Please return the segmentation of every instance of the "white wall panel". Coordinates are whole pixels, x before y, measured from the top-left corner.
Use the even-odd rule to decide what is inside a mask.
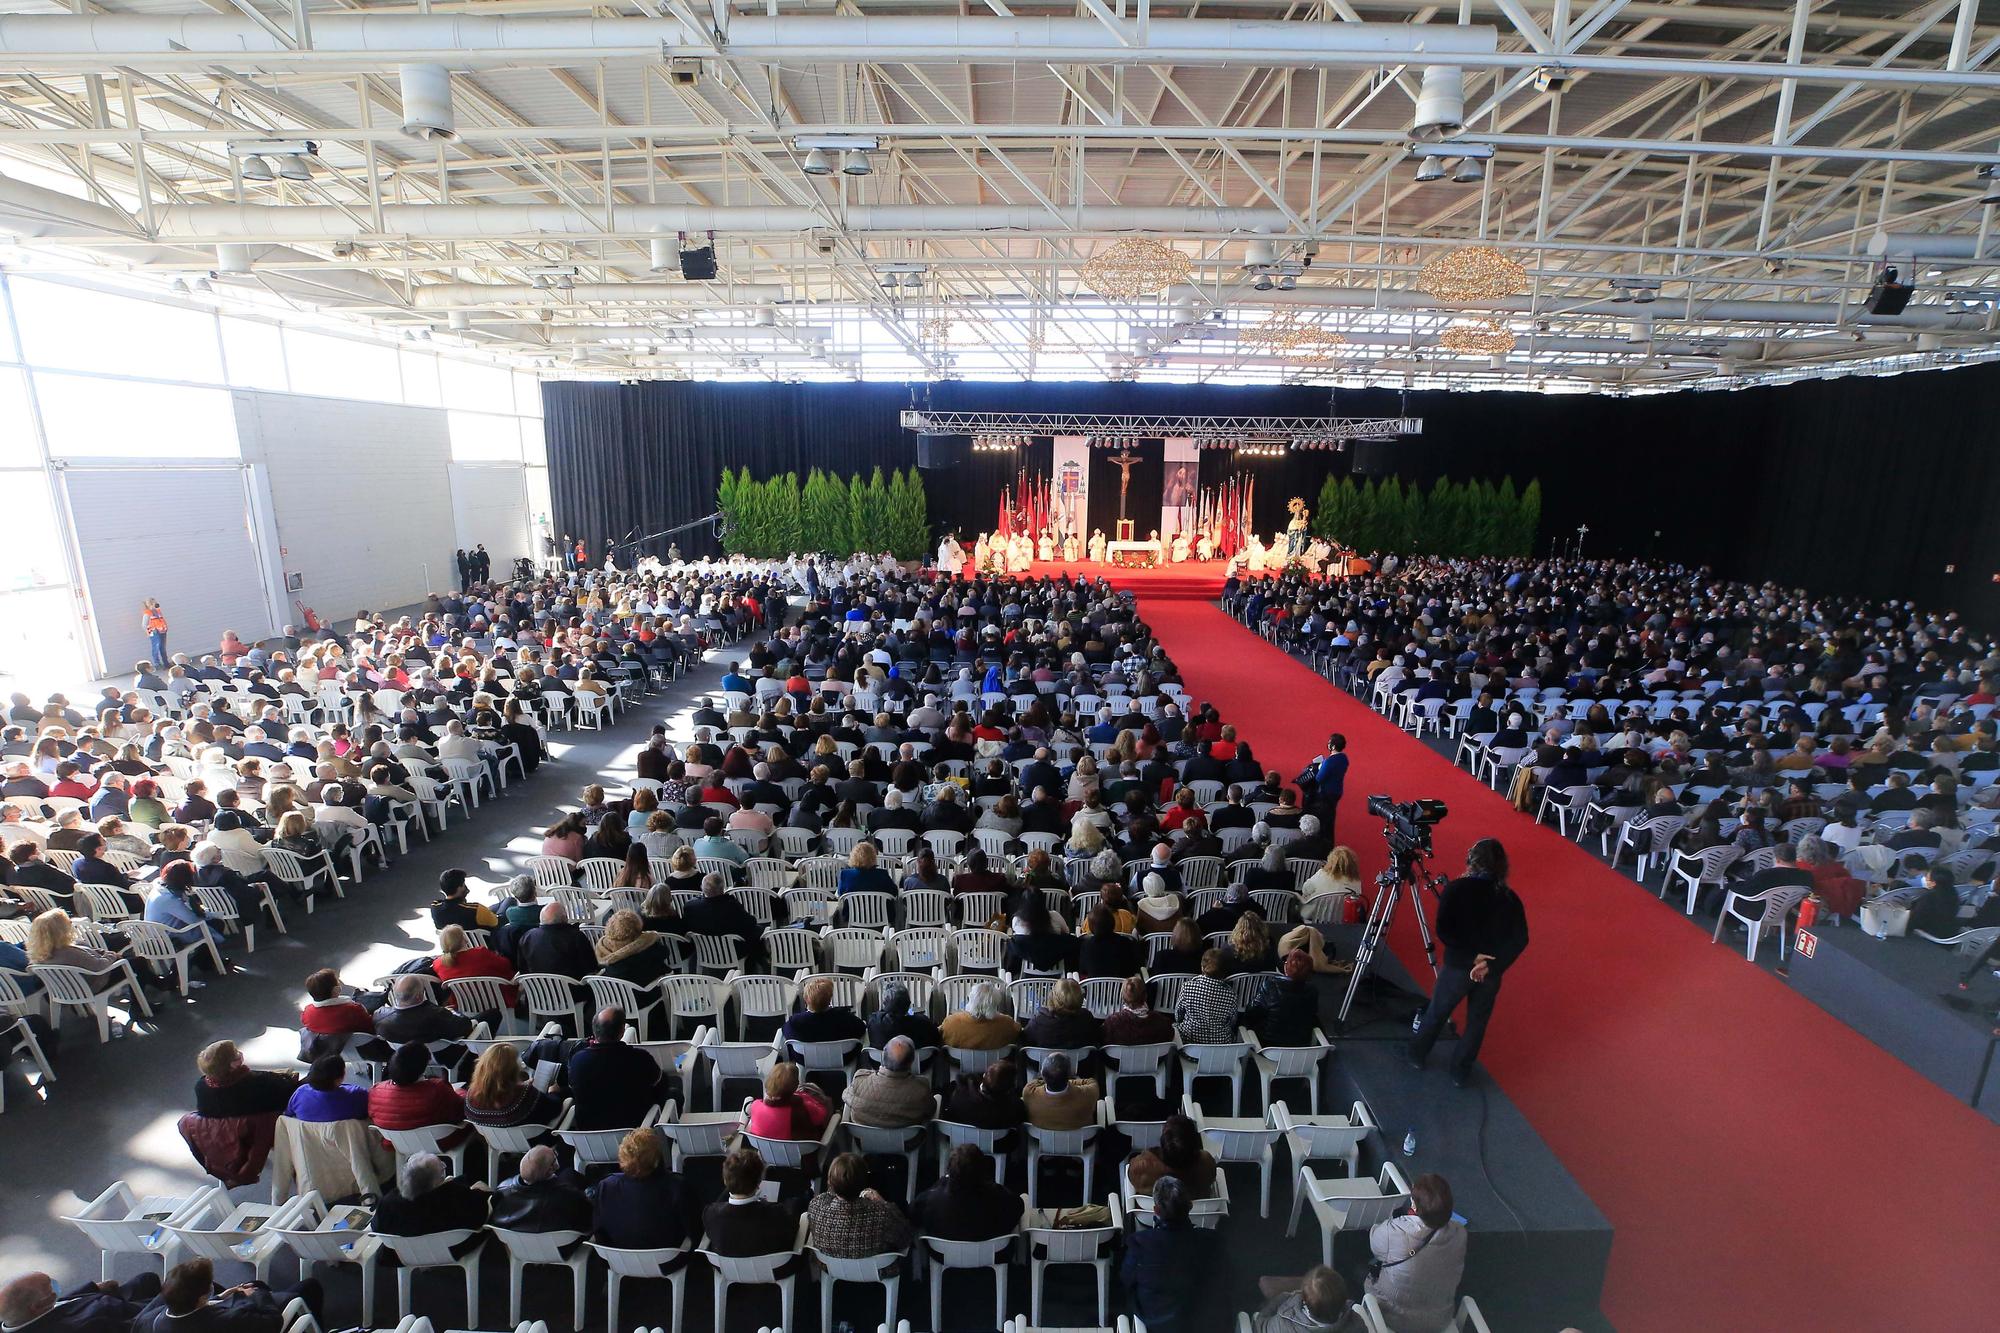
[[[159,597],[169,622],[168,650],[196,655],[213,650],[227,629],[252,642],[273,633],[249,519],[242,467],[187,468],[157,467],[117,469],[70,467],[61,473],[77,538],[91,610],[91,623],[109,670],[115,673],[148,656],[140,621],[141,602],[148,596]]]
[[[516,465],[450,464],[452,502],[457,546],[469,550],[484,542],[497,575],[509,575],[515,558],[529,554],[524,469]]]
[[[279,394],[240,392],[234,396],[245,460],[264,465],[285,572],[301,574],[305,584],[296,596],[327,619],[347,619],[359,609],[389,610],[421,601],[426,592],[449,586],[455,533],[448,464],[450,443],[445,414],[436,409]]]

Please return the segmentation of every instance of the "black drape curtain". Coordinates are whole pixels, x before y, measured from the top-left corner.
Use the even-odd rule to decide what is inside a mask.
[[[1124,449],[1114,446],[1092,447],[1089,478],[1088,521],[1090,529],[1102,531],[1108,539],[1116,539],[1120,500],[1121,467],[1111,459],[1126,452],[1138,457],[1130,466],[1130,482],[1126,497],[1126,515],[1133,522],[1135,538],[1142,540],[1159,527],[1164,473],[1164,445],[1160,440],[1139,441]]]
[[[1955,607],[1982,624],[2000,622],[2000,458],[1988,424],[2000,385],[2000,365],[1881,377],[1853,377],[1750,390],[1634,396],[1326,390],[1292,386],[947,383],[914,389],[933,409],[1156,414],[1422,416],[1425,433],[1384,447],[1396,475],[1429,486],[1438,476],[1540,479],[1544,492],[1540,553],[1588,528],[1585,554],[1647,556],[1708,564],[1724,574],[1830,591],[1910,597],[1929,607]],[[889,384],[788,385],[649,382],[632,385],[554,382],[543,385],[555,524],[601,554],[607,539],[655,531],[711,513],[721,468],[748,466],[756,477],[818,466],[842,475],[913,465],[917,438],[901,429],[898,412],[912,404],[912,386]],[[1047,473],[1050,444],[1045,438],[1020,455],[971,454],[957,467],[923,473],[934,528],[972,535],[991,527],[999,494],[1023,461]],[[1282,526],[1292,494],[1314,503],[1324,476],[1352,468],[1358,449],[1258,459],[1205,451],[1199,476],[1206,487],[1235,472],[1258,477],[1255,523],[1265,533]],[[1158,522],[1160,444],[1147,442],[1133,473],[1130,512],[1143,531]],[[1117,469],[1093,449],[1091,524],[1110,531],[1117,511]],[[715,549],[682,537],[684,552]]]

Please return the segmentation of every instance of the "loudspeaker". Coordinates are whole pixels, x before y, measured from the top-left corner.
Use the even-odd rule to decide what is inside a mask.
[[[951,468],[962,464],[969,454],[969,439],[960,436],[920,435],[918,439],[917,468],[929,470]]]
[[[1869,314],[1891,316],[1901,314],[1915,293],[1914,284],[1899,283],[1897,270],[1892,266],[1884,270],[1869,290],[1866,308]]]
[[[679,263],[683,278],[688,280],[703,281],[715,280],[718,272],[714,249],[712,245],[691,249],[682,249],[679,253]]]
[[[1357,475],[1385,475],[1394,471],[1393,443],[1384,441],[1355,441],[1352,447],[1352,472]]]

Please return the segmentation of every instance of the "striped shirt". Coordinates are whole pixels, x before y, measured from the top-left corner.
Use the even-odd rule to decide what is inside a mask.
[[[1237,1040],[1237,1004],[1234,988],[1225,981],[1203,975],[1196,975],[1188,978],[1179,991],[1175,1008],[1175,1017],[1181,1041],[1189,1043],[1222,1043]]]

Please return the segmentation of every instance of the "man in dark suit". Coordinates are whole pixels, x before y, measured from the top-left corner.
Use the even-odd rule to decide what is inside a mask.
[[[1208,742],[1199,743],[1198,752],[1183,764],[1180,777],[1183,784],[1198,781],[1214,781],[1220,783],[1226,781],[1225,769],[1222,763],[1212,756]]]
[[[690,935],[734,936],[741,941],[746,956],[761,955],[763,928],[742,904],[729,894],[727,880],[718,872],[709,872],[702,881],[702,897],[689,905],[682,914],[683,927]]]
[[[147,1272],[123,1284],[107,1281],[84,1286],[67,1296],[59,1297],[52,1279],[44,1272],[28,1272],[0,1287],[0,1324],[12,1333],[17,1329],[34,1333],[128,1333],[146,1303],[158,1294],[161,1284],[158,1274]]]
[[[579,980],[598,969],[593,947],[577,925],[571,922],[566,909],[559,903],[551,902],[544,907],[540,916],[540,924],[523,934],[517,950],[516,964],[519,972],[556,974]]]
[[[397,1045],[462,1039],[470,1035],[475,1025],[471,1019],[431,1001],[424,977],[412,974],[398,977],[391,986],[388,1001],[376,1014],[376,1033],[383,1040]]]
[[[885,794],[883,807],[871,812],[867,818],[868,831],[872,834],[892,829],[907,831],[914,835],[922,831],[922,823],[916,813],[905,808],[903,791],[892,788]]]
[[[502,1184],[493,1198],[488,1224],[505,1230],[538,1233],[569,1231],[588,1233],[592,1230],[592,1209],[578,1180],[563,1169],[553,1147],[545,1144],[533,1147],[522,1158],[517,1177]]]
[[[156,1296],[139,1314],[130,1327],[134,1333],[278,1333],[283,1323],[283,1312],[292,1299],[302,1299],[317,1319],[322,1306],[321,1283],[308,1277],[295,1288],[278,1293],[259,1280],[219,1290],[215,1287],[212,1265],[208,1258],[195,1258],[169,1269]]]
[[[599,1012],[594,1021],[591,1040],[569,1056],[564,1077],[575,1108],[572,1127],[582,1131],[636,1127],[650,1110],[665,1098],[665,1073],[653,1057],[624,1043],[626,1016],[622,1008],[610,1007]]]
[[[417,1153],[407,1158],[398,1170],[396,1186],[380,1196],[370,1227],[375,1233],[396,1236],[422,1236],[444,1231],[475,1230],[486,1225],[491,1196],[484,1186],[463,1177],[450,1177],[447,1163],[435,1154]]]
[[[1060,790],[1063,786],[1060,771],[1054,763],[1049,748],[1043,747],[1036,750],[1032,761],[1020,771],[1019,787],[1024,797],[1031,799],[1036,788],[1045,788],[1051,791]]]
[[[703,1248],[726,1257],[753,1257],[796,1250],[798,1243],[798,1213],[792,1204],[758,1197],[765,1173],[764,1161],[754,1148],[732,1152],[724,1160],[722,1175],[727,1197],[707,1206],[702,1215],[705,1234]],[[781,1276],[798,1268],[796,1258],[778,1270]]]
[[[1218,833],[1233,828],[1250,829],[1257,823],[1255,812],[1243,803],[1241,786],[1231,786],[1227,792],[1227,803],[1209,813],[1210,828]]]

